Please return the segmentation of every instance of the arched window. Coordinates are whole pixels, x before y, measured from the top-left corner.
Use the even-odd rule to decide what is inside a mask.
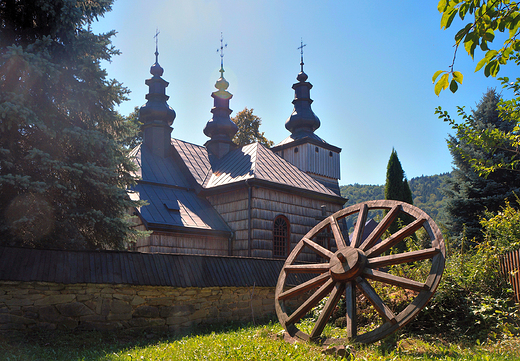
[[[280,215],[275,218],[274,222],[273,233],[273,257],[287,257],[288,253],[290,241],[290,227],[288,219],[284,216]]]

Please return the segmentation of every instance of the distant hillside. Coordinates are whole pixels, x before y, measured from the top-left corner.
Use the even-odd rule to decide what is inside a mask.
[[[445,223],[446,217],[444,210],[445,198],[441,191],[443,182],[452,175],[449,173],[444,173],[439,175],[415,177],[409,180],[409,184],[413,195],[414,205],[425,211],[428,214],[438,223]],[[341,195],[349,199],[345,206],[353,205],[362,202],[372,200],[384,199],[384,185],[366,185],[355,184],[340,186]]]

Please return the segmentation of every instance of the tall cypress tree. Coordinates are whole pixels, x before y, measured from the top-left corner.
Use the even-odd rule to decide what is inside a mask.
[[[392,149],[392,151],[387,167],[385,190],[385,199],[401,201],[411,204],[413,204],[413,196],[404,172],[395,149]],[[392,223],[388,229],[390,233],[395,233],[402,226],[408,224],[412,221],[412,217],[405,215],[401,215]],[[395,246],[401,251],[405,251],[406,247],[405,242],[401,242]]]
[[[446,206],[446,210],[449,216],[446,226],[453,237],[458,238],[465,236],[470,240],[474,239],[479,243],[483,238],[479,220],[486,210],[497,213],[507,197],[512,201],[516,198],[513,193],[520,194],[520,172],[516,171],[500,169],[493,172],[486,178],[479,175],[471,166],[471,159],[484,159],[498,162],[507,155],[499,150],[491,154],[471,142],[466,142],[464,128],[460,128],[454,136],[450,136],[447,142],[453,159],[454,167],[451,179],[446,182],[445,192],[448,199]],[[500,98],[495,89],[489,89],[483,96],[467,121],[472,129],[497,129],[504,132],[511,131],[515,125],[515,121],[502,119],[497,108]]]
[[[385,188],[385,199],[390,200],[394,200],[403,201],[413,205],[413,200],[412,193],[405,175],[404,171],[398,158],[397,152],[393,148],[387,167],[386,179]]]
[[[107,78],[107,74],[100,66],[100,60],[108,60],[119,52],[112,47],[110,39],[116,32],[96,35],[91,32],[90,24],[111,9],[112,0],[27,0],[23,1],[0,0],[0,244],[83,249],[122,248],[125,239],[135,234],[126,216],[128,208],[138,205],[128,198],[124,187],[134,183],[133,167],[120,140],[128,137],[129,130],[123,118],[114,110],[114,106],[124,100],[127,90],[118,82]]]

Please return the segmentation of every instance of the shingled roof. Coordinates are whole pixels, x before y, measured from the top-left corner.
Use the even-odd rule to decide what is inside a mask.
[[[0,281],[50,282],[65,284],[85,283],[100,284],[119,284],[182,287],[250,287],[254,285],[260,287],[275,287],[284,262],[283,260],[236,257],[177,254],[155,254],[120,251],[71,251],[32,249],[9,247],[0,247]],[[308,275],[291,275],[291,277],[304,277]]]
[[[280,185],[335,198],[340,198],[332,191],[287,161],[258,143],[250,144],[230,152],[220,160],[209,156],[206,147],[199,146],[176,139],[172,139],[172,144],[198,184],[208,189],[240,182],[247,180],[259,180],[276,185]]]
[[[141,178],[133,189],[132,198],[147,200],[149,204],[139,209],[140,217],[148,228],[157,230],[188,229],[195,231],[223,233],[225,235],[231,234],[231,230],[218,213],[211,205],[207,199],[196,194],[195,190],[183,174],[180,166],[173,161],[171,157],[165,158],[156,155],[152,155],[146,146],[141,145],[134,149],[131,155],[139,168],[138,174]]]

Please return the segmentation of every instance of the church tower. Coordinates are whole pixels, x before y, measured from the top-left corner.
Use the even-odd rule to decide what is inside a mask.
[[[313,101],[310,97],[310,89],[312,89],[312,84],[307,81],[308,77],[303,68],[303,47],[306,46],[302,43],[299,49],[301,49],[301,70],[297,77],[298,82],[292,86],[295,92],[295,97],[293,101],[294,109],[291,115],[285,124],[286,129],[290,131],[291,135],[275,146],[271,150],[309,175],[337,194],[340,195],[339,185],[338,181],[340,177],[340,156],[341,148],[328,144],[313,132],[320,127],[320,120],[311,109],[311,105]]]
[[[143,145],[147,147],[152,153],[161,157],[167,157],[171,149],[171,133],[173,129],[171,126],[176,116],[175,112],[167,103],[169,96],[166,95],[166,87],[170,84],[161,77],[164,71],[158,62],[158,51],[156,42],[155,63],[151,66],[150,71],[152,78],[146,80],[145,83],[149,88],[149,93],[146,95],[147,103],[140,108],[139,115],[139,119],[142,124],[141,128],[143,132]]]
[[[237,125],[229,118],[232,111],[229,107],[229,102],[233,95],[227,91],[229,84],[224,77],[223,58],[223,40],[221,36],[221,44],[220,53],[221,61],[220,76],[215,85],[218,90],[211,94],[214,100],[214,105],[211,111],[213,117],[207,123],[203,131],[205,135],[212,138],[205,143],[205,146],[211,154],[220,159],[231,151],[238,148],[232,140],[238,129]]]

